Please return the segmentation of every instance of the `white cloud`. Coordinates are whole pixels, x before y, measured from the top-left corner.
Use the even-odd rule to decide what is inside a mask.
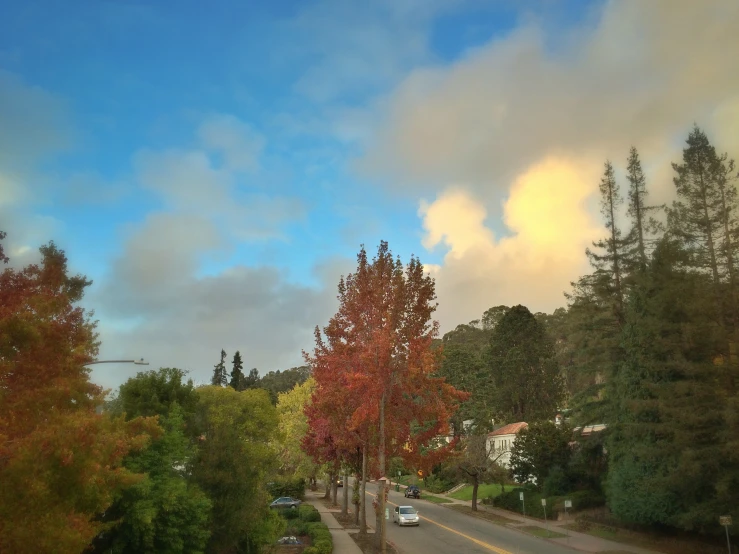
[[[378,121],[358,168],[365,174],[393,184],[388,193],[439,194],[433,202],[421,204],[426,247],[442,244],[449,249],[441,266],[433,269],[438,281],[441,323],[445,329],[477,317],[491,305],[523,303],[536,310],[549,310],[564,304],[562,292],[587,269],[583,249],[604,232],[597,216],[597,187],[603,163],[609,157],[618,168],[624,166],[631,145],[638,147],[646,168],[653,202],[666,202],[674,195],[669,162],[679,159],[682,141],[695,121],[707,129],[720,151],[737,147],[736,128],[739,100],[739,74],[731,70],[739,43],[739,3],[731,0],[606,1],[596,22],[564,31],[532,18],[508,35],[473,50],[456,63],[426,67],[413,71],[392,94],[370,109]]]
[[[254,183],[256,176],[247,181],[241,172],[246,169],[256,169],[259,152],[263,147],[263,139],[250,131],[248,126],[231,115],[218,115],[207,118],[200,127],[198,133],[205,149],[169,149],[161,151],[142,150],[134,156],[134,165],[139,182],[146,189],[155,193],[163,200],[165,209],[180,214],[196,214],[217,223],[237,240],[261,240],[282,237],[281,225],[301,219],[305,216],[305,207],[299,198],[271,195],[261,191]],[[217,153],[223,154],[223,163],[217,163]]]
[[[315,272],[322,286],[315,288],[290,283],[285,274],[273,267],[249,267],[238,265],[212,276],[197,277],[203,255],[224,246],[213,226],[204,220],[193,220],[184,216],[158,215],[149,217],[143,226],[133,231],[120,255],[114,263],[104,285],[92,293],[87,301],[98,308],[102,343],[100,359],[130,359],[144,357],[153,367],[172,366],[192,371],[194,380],[208,381],[222,347],[232,356],[236,349],[241,351],[247,368],[256,367],[263,373],[270,370],[287,368],[302,363],[301,350],[312,347],[312,331],[315,325],[324,325],[335,309],[335,289],[340,273],[349,270],[352,260],[336,259],[315,266]],[[142,368],[136,366],[122,367],[111,373],[109,366],[95,367],[94,380],[112,388]]]
[[[257,168],[259,159],[265,144],[265,139],[246,124],[233,116],[225,114],[217,114],[209,117],[201,125],[198,132],[200,138],[205,148],[222,152],[225,160],[225,165],[228,169],[236,171],[250,171]]]
[[[422,203],[419,211],[426,233],[422,242],[428,249],[442,244],[448,249],[443,264],[427,268],[436,279],[439,308],[437,315],[444,330],[476,318],[489,306],[523,304],[535,311],[550,311],[563,304],[562,293],[569,288],[570,281],[586,268],[583,249],[602,232],[589,213],[585,203],[591,191],[591,180],[597,177],[599,167],[584,167],[567,160],[549,158],[525,171],[512,186],[510,195],[503,207],[503,219],[511,234],[497,238],[485,224],[486,210],[470,192],[461,188],[451,188],[438,195],[432,203]]]

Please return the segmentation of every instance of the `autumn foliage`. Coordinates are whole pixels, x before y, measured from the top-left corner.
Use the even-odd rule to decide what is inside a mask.
[[[441,352],[432,350],[431,343],[438,333],[438,323],[430,319],[436,307],[434,280],[426,274],[420,261],[413,257],[405,268],[399,259],[394,259],[386,242],[382,242],[375,257],[370,261],[363,247],[359,253],[357,271],[339,282],[339,309],[321,333],[317,327],[315,334],[316,345],[312,355],[307,356],[317,385],[308,413],[312,430],[320,445],[313,445],[328,454],[332,444],[340,451],[361,444],[372,445],[380,449],[374,461],[374,473],[385,473],[384,460],[387,456],[402,456],[411,466],[427,468],[449,452],[449,447],[433,448],[433,438],[448,432],[448,423],[458,404],[466,395],[433,375],[439,365]]]
[[[90,382],[84,365],[97,355],[95,325],[83,309],[75,305],[90,282],[81,276],[68,277],[66,256],[51,243],[41,248],[42,262],[19,270],[7,268],[0,275],[0,484],[0,552],[81,552],[103,526],[93,519],[110,505],[116,492],[136,481],[138,477],[121,467],[121,460],[129,451],[142,448],[160,431],[152,418],[127,421],[96,413],[103,400],[104,390]]]

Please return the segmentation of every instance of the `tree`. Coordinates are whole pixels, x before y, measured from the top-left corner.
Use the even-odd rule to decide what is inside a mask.
[[[364,435],[364,444],[376,447],[376,474],[386,476],[386,456],[396,454],[418,465],[435,461],[446,454],[447,449],[429,448],[435,437],[445,432],[459,401],[467,396],[434,375],[441,360],[438,352],[431,349],[432,340],[438,335],[438,323],[430,320],[436,306],[434,280],[424,273],[423,265],[414,256],[405,268],[399,259],[395,260],[384,240],[371,262],[363,246],[359,253],[357,271],[339,282],[339,310],[324,329],[325,342],[316,328],[316,346],[313,356],[307,356],[318,386],[318,394],[343,398],[353,409],[350,418],[331,430],[340,438],[345,430],[371,432],[374,436]],[[379,485],[376,511],[378,548],[385,552],[384,490]],[[347,401],[349,397],[362,400],[354,403]]]
[[[279,393],[286,392],[292,390],[296,385],[304,383],[311,375],[309,366],[300,366],[284,370],[270,371],[259,379],[259,386],[264,389],[269,391],[272,403],[276,404]]]
[[[111,508],[106,511],[102,521],[119,521],[116,526],[97,537],[94,543],[94,552],[203,552],[210,533],[209,525],[211,501],[190,479],[190,468],[195,452],[193,420],[199,399],[191,381],[183,382],[187,372],[174,368],[161,368],[156,371],[141,372],[121,385],[116,398],[107,405],[112,415],[125,415],[128,420],[140,416],[158,416],[165,434],[144,451],[127,456],[123,465],[130,470],[146,474],[146,479],[120,494]]]
[[[637,149],[632,146],[627,163],[627,177],[629,182],[628,201],[628,214],[631,218],[632,226],[627,236],[627,243],[630,247],[626,254],[626,269],[632,271],[637,270],[641,272],[646,270],[650,250],[648,244],[651,238],[661,227],[657,221],[650,214],[663,208],[660,206],[647,206],[647,200],[648,192],[646,186],[646,181]]]
[[[269,533],[279,531],[273,524],[268,506],[269,498],[264,487],[266,476],[274,470],[277,460],[271,444],[277,431],[278,421],[276,410],[270,402],[266,391],[254,389],[239,392],[229,387],[205,386],[197,389],[199,398],[198,413],[202,436],[201,444],[193,463],[193,476],[195,481],[206,493],[213,503],[212,532],[208,551],[213,552],[229,552],[255,548],[278,539]]]
[[[568,465],[571,454],[569,443],[572,439],[572,430],[566,425],[557,425],[549,421],[538,421],[530,424],[518,433],[517,437],[511,448],[510,465],[510,471],[518,483],[534,482],[540,490],[553,468],[565,469]]]
[[[2,262],[6,265],[9,261],[9,258],[5,255],[3,247],[2,242],[6,237],[6,233],[4,231],[0,231],[0,262]]]
[[[108,404],[108,411],[116,415],[125,414],[127,419],[143,416],[166,416],[174,403],[178,404],[182,409],[186,418],[195,411],[198,399],[192,380],[183,381],[188,372],[177,368],[161,368],[156,371],[139,372],[120,386],[118,394]]]
[[[308,432],[308,421],[304,412],[305,406],[309,403],[316,384],[314,379],[310,378],[304,383],[296,386],[290,391],[278,394],[277,411],[279,422],[279,437],[276,442],[280,466],[279,470],[284,475],[309,478],[316,476],[317,466],[301,448],[301,442]]]
[[[83,309],[76,306],[90,282],[81,275],[69,276],[66,255],[51,242],[41,248],[41,265],[30,265],[20,270],[6,269],[0,274],[0,483],[0,552],[81,552],[105,525],[92,517],[108,508],[118,492],[140,481],[142,477],[121,466],[128,452],[143,449],[160,432],[154,420],[138,418],[128,422],[95,412],[103,404],[104,390],[90,382],[86,365],[96,357],[98,346],[94,323]]]
[[[245,390],[245,377],[242,371],[243,365],[242,359],[239,351],[236,351],[234,355],[232,363],[233,367],[231,374],[231,379],[229,383],[229,386],[238,391]]]
[[[611,162],[606,160],[604,173],[599,186],[601,197],[601,212],[604,218],[608,234],[607,238],[594,242],[593,245],[598,251],[587,249],[586,254],[596,271],[593,277],[594,283],[603,289],[606,294],[612,298],[614,315],[619,323],[623,323],[624,299],[624,258],[627,240],[623,238],[622,232],[617,223],[616,219],[619,206],[623,201]]]
[[[470,433],[462,442],[462,451],[456,465],[457,469],[473,486],[472,501],[472,510],[477,512],[478,485],[495,480],[504,480],[505,471],[497,462],[508,450],[495,448],[494,441],[489,441],[485,433]]]
[[[493,332],[486,360],[492,388],[492,402],[499,418],[511,421],[533,421],[551,418],[556,414],[564,395],[564,390],[554,354],[553,342],[542,326],[526,307],[519,305],[511,308],[502,318]]]
[[[717,384],[721,366],[716,364],[715,355],[723,339],[721,330],[715,323],[711,299],[713,287],[711,274],[688,271],[683,267],[684,256],[678,241],[666,239],[658,246],[646,274],[629,302],[628,323],[622,334],[627,356],[610,386],[609,395],[614,398],[608,438],[609,470],[607,485],[609,508],[623,521],[663,525],[705,532],[714,528],[716,513],[736,513],[735,499],[739,493],[739,464],[733,451],[737,443],[726,432],[732,428],[731,396]]]
[[[247,376],[243,380],[243,390],[249,389],[260,388],[260,379],[258,371],[256,368],[252,368]]]
[[[736,287],[735,276],[736,243],[734,239],[738,230],[736,223],[736,189],[730,179],[734,166],[733,160],[727,160],[727,155],[719,156],[703,131],[695,125],[687,140],[687,146],[683,151],[683,164],[673,163],[673,168],[677,174],[674,180],[678,197],[668,212],[668,228],[672,234],[682,240],[689,255],[689,265],[699,270],[706,271],[711,275],[714,288],[714,304],[718,321],[723,322],[723,304],[721,283],[728,281],[733,291]]]
[[[224,387],[228,385],[227,372],[225,366],[226,353],[222,348],[221,353],[220,362],[214,366],[214,371],[212,379],[211,384],[215,386],[220,386]]]
[[[165,431],[163,436],[142,452],[129,455],[124,464],[129,470],[146,474],[146,478],[121,494],[106,516],[121,520],[116,526],[97,540],[95,552],[138,553],[200,554],[204,552],[210,535],[209,523],[212,503],[198,486],[188,481],[189,467],[195,452],[195,447],[186,435],[184,411],[175,401],[170,406],[166,415],[159,419]]]

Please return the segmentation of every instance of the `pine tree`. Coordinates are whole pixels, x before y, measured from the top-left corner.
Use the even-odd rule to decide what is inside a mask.
[[[609,457],[608,495],[610,508],[619,519],[642,524],[658,524],[703,531],[710,529],[717,513],[734,509],[733,500],[739,493],[739,463],[724,437],[728,414],[716,388],[713,354],[721,336],[716,326],[711,324],[712,310],[706,298],[710,298],[712,286],[710,275],[689,271],[681,267],[684,258],[678,241],[663,240],[658,247],[645,275],[636,285],[631,295],[622,336],[625,358],[618,371],[608,385],[611,411],[608,445]]]
[[[214,371],[211,383],[212,385],[226,387],[228,384],[227,374],[225,366],[226,353],[222,348],[220,362],[214,366]]]
[[[242,371],[243,367],[242,359],[239,351],[236,351],[234,355],[232,363],[233,367],[231,374],[231,379],[228,385],[238,391],[245,390],[244,381],[245,377]]]
[[[687,146],[683,151],[683,164],[672,163],[677,175],[674,179],[678,197],[668,212],[669,231],[684,242],[690,256],[689,265],[699,270],[708,272],[713,280],[716,309],[720,312],[721,302],[721,283],[725,281],[727,276],[732,280],[735,271],[734,262],[736,246],[732,239],[736,232],[736,190],[727,178],[730,174],[726,165],[726,155],[719,157],[704,132],[695,125],[687,140]],[[733,169],[733,161],[728,162]]]
[[[660,206],[647,206],[647,199],[648,193],[646,187],[646,182],[637,149],[632,146],[627,163],[627,177],[629,182],[628,201],[628,213],[632,222],[632,227],[627,237],[627,241],[630,248],[627,254],[627,266],[630,271],[637,269],[642,272],[646,270],[649,254],[649,244],[651,236],[661,229],[660,224],[649,214],[663,208]]]
[[[616,220],[618,208],[623,201],[611,162],[606,160],[604,173],[599,186],[601,197],[601,212],[604,218],[606,228],[609,233],[607,237],[593,243],[597,251],[587,249],[586,253],[595,271],[592,282],[593,286],[612,298],[614,314],[619,324],[623,324],[624,300],[624,282],[625,270],[624,263],[625,251],[628,241],[624,238]]]

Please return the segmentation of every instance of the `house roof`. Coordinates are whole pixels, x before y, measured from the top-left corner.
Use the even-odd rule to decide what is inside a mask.
[[[513,434],[516,434],[529,425],[525,422],[518,422],[516,423],[508,424],[488,434],[488,437]]]

